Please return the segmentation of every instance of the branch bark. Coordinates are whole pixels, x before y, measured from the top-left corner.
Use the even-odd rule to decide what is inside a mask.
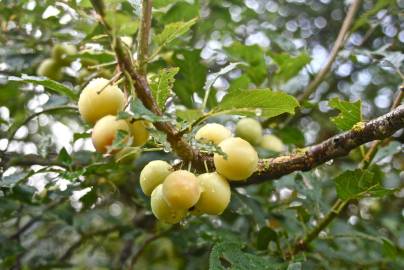
[[[349,131],[339,134],[328,139],[319,144],[308,147],[291,154],[268,159],[260,159],[257,172],[245,181],[236,182],[232,182],[232,186],[242,186],[261,183],[267,181],[273,180],[296,171],[308,171],[332,159],[348,155],[350,151],[363,144],[373,141],[387,138],[404,127],[404,105],[401,105],[387,114],[356,127]],[[14,156],[13,166],[29,166],[37,164],[41,165],[45,162],[49,165],[57,162],[53,160],[44,160],[44,158],[31,156],[29,160],[25,160],[22,154],[19,158]],[[199,162],[206,162],[209,169],[214,169],[213,158],[207,155],[200,155],[201,160]],[[205,172],[204,165],[201,169],[195,168],[196,171]]]
[[[296,171],[308,171],[332,159],[348,155],[350,151],[363,144],[376,140],[385,139],[404,127],[404,104],[394,110],[380,117],[363,124],[363,126],[358,125],[351,130],[337,135],[328,139],[321,143],[307,148],[303,150],[287,156],[282,156],[274,158],[260,160],[257,172],[244,182],[235,183],[240,186],[259,183],[270,180],[276,179]]]
[[[142,75],[146,74],[147,70],[147,64],[149,44],[151,24],[152,18],[152,0],[142,0],[142,14],[138,40],[138,59],[139,71]]]

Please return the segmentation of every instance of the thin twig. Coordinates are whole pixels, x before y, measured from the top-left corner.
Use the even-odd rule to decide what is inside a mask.
[[[38,116],[45,113],[49,113],[58,111],[63,110],[76,110],[77,112],[78,108],[77,107],[69,106],[56,106],[58,107],[54,107],[42,110],[42,111],[35,113],[29,116],[22,122],[17,126],[15,127],[13,131],[8,137],[8,142],[6,147],[3,151],[3,152],[7,151],[8,148],[15,135],[19,128],[27,124],[29,121]]]
[[[142,14],[140,27],[138,39],[138,61],[139,71],[142,75],[146,74],[147,70],[147,64],[149,45],[150,34],[152,15],[152,0],[142,0]]]
[[[166,235],[170,232],[174,230],[178,226],[173,226],[170,228],[163,232],[154,234],[147,238],[139,247],[136,252],[133,256],[131,261],[129,269],[134,269],[135,264],[149,244],[158,239]]]
[[[299,102],[305,100],[316,90],[320,83],[324,80],[326,76],[329,72],[339,52],[343,48],[346,38],[347,40],[349,30],[353,22],[355,16],[361,4],[362,0],[355,0],[350,7],[346,16],[343,22],[342,26],[332,49],[329,58],[324,66],[321,70],[298,98]]]

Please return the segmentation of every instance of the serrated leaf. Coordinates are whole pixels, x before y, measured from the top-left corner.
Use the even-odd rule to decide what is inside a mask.
[[[107,12],[105,18],[107,22],[113,30],[115,34],[121,36],[134,34],[137,30],[139,25],[138,20],[124,14],[119,13],[114,10],[112,12],[112,10]]]
[[[130,105],[130,110],[129,112],[123,111],[119,113],[118,114],[117,118],[120,119],[130,119],[128,118],[141,119],[146,120],[152,122],[156,122],[169,121],[168,117],[163,116],[159,116],[148,110],[138,98],[136,98],[131,100]]]
[[[16,81],[28,83],[33,83],[39,85],[45,86],[45,90],[49,90],[56,93],[61,95],[66,96],[73,100],[77,100],[77,94],[72,91],[71,89],[60,83],[44,77],[31,76],[24,74],[23,73],[21,77],[17,77],[13,76],[8,77],[8,80],[12,81]]]
[[[214,110],[221,113],[242,115],[251,116],[255,116],[257,115],[268,118],[276,116],[285,113],[295,114],[294,113],[295,108],[299,106],[298,102],[294,97],[282,92],[275,92],[268,89],[259,89],[255,90],[235,91],[234,92],[228,93]]]
[[[209,261],[209,269],[212,270],[235,269],[236,270],[246,269],[253,270],[277,269],[276,262],[269,257],[263,256],[258,256],[254,254],[242,251],[242,243],[238,242],[219,242],[213,246],[210,256]]]
[[[156,35],[155,39],[154,39],[158,46],[163,47],[161,46],[166,46],[166,45],[185,33],[196,23],[197,19],[198,18],[193,19],[185,22],[181,21],[176,22],[167,24],[164,29],[160,34]]]
[[[265,60],[265,56],[263,50],[257,45],[253,45],[249,46],[242,44],[238,42],[234,42],[229,48],[224,48],[232,60],[244,62],[248,64],[244,68],[246,73],[250,78],[255,85],[260,85],[264,81],[267,76],[267,66]]]
[[[371,9],[367,11],[363,14],[357,19],[352,27],[352,30],[350,31],[354,32],[358,29],[365,25],[369,23],[370,18],[376,14],[382,9],[390,5],[394,5],[395,4],[395,0],[378,0],[375,5]]]
[[[59,161],[64,164],[66,165],[70,165],[72,163],[72,159],[71,157],[65,148],[63,147],[60,151],[58,155],[58,161]]]
[[[175,81],[174,76],[178,73],[179,69],[180,68],[173,67],[175,68],[169,68],[160,70],[158,74],[152,77],[151,76],[150,88],[151,86],[153,96],[161,110],[164,111],[165,107],[165,104],[167,100],[171,94],[173,86]]]
[[[293,56],[287,53],[283,53],[277,54],[272,52],[268,52],[269,56],[274,60],[279,67],[274,77],[274,81],[286,82],[298,74],[301,69],[310,62],[311,58],[306,52],[300,54],[296,56]]]
[[[363,197],[367,195],[381,197],[391,193],[393,190],[386,189],[381,186],[380,180],[371,171],[367,170],[356,169],[355,171],[346,171],[337,177],[334,180],[338,197],[343,200],[348,200]]]
[[[219,70],[218,72],[210,74],[209,78],[207,79],[205,84],[204,87],[205,91],[206,91],[212,87],[212,86],[216,81],[219,77],[233,70],[240,65],[244,64],[240,62],[235,62],[237,63],[231,63],[224,67]]]
[[[194,104],[193,99],[193,94],[197,94],[202,98],[204,93],[203,86],[204,86],[207,74],[207,69],[205,65],[201,63],[200,54],[200,50],[184,51],[178,51],[173,59],[174,65],[180,68],[180,72],[177,74],[176,79],[174,86],[174,90],[176,94],[184,105],[190,108],[192,108]]]
[[[112,152],[114,150],[121,149],[131,144],[131,140],[129,139],[128,138],[128,132],[123,130],[118,130],[115,135],[115,137],[111,145],[109,146],[108,147],[108,152]]]
[[[339,98],[334,98],[329,101],[329,106],[336,109],[340,111],[340,115],[330,118],[339,129],[344,131],[349,130],[357,123],[362,121],[361,100],[352,103],[347,101],[340,100]]]
[[[203,112],[201,110],[197,109],[190,109],[186,110],[177,110],[176,113],[177,117],[181,118],[183,120],[188,122],[192,122],[203,116]]]

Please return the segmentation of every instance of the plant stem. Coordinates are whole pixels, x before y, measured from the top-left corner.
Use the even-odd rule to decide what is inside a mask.
[[[342,49],[346,39],[347,39],[349,30],[353,22],[355,16],[361,4],[362,0],[355,0],[350,7],[346,16],[343,22],[342,26],[332,49],[329,57],[325,65],[303,92],[298,98],[299,102],[300,101],[306,100],[317,88],[324,79],[329,72],[340,50]]]

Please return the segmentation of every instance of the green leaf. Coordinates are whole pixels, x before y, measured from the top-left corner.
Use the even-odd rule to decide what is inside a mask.
[[[87,209],[91,207],[97,200],[98,197],[96,189],[93,186],[90,191],[89,191],[84,195],[80,198],[80,202],[84,203],[83,204],[83,209]]]
[[[207,74],[207,69],[205,65],[201,63],[200,58],[200,50],[195,50],[189,51],[183,50],[185,51],[178,51],[174,57],[174,65],[180,68],[180,72],[177,74],[176,79],[174,86],[174,90],[176,94],[184,105],[190,108],[192,108],[194,104],[192,96],[196,92],[201,98],[205,94],[203,89],[205,82]]]
[[[296,56],[293,56],[287,53],[283,53],[277,54],[272,52],[268,52],[269,56],[274,60],[279,67],[274,78],[275,81],[278,81],[283,83],[288,81],[292,78],[297,75],[300,70],[311,61],[311,57],[305,52],[300,54]]]
[[[246,75],[244,74],[230,82],[230,86],[229,87],[228,92],[236,91],[245,89],[249,89],[250,83],[251,85],[251,79]]]
[[[294,97],[282,92],[274,92],[268,89],[259,89],[255,90],[235,91],[234,92],[228,93],[214,110],[214,111],[222,113],[243,115],[250,116],[254,116],[259,115],[268,118],[276,116],[285,113],[295,114],[294,113],[295,108],[299,106],[298,102]]]
[[[242,64],[244,64],[240,62],[235,62],[237,63],[230,63],[226,66],[220,69],[218,72],[210,74],[210,78],[207,79],[204,87],[205,91],[206,91],[211,88],[218,78],[229,72],[233,70],[238,66]]]
[[[199,3],[192,4],[185,2],[178,2],[172,6],[164,15],[162,18],[162,22],[166,24],[169,23],[180,21],[187,21],[199,16],[199,12],[200,8],[198,4]]]
[[[198,119],[203,116],[203,112],[201,110],[197,109],[188,109],[186,110],[176,110],[176,115],[183,120],[188,122],[192,122]]]
[[[330,118],[339,129],[344,131],[349,130],[357,123],[362,121],[361,100],[352,103],[347,101],[340,100],[339,98],[334,98],[329,101],[329,106],[336,109],[340,111],[340,115]]]
[[[246,269],[253,270],[278,269],[274,260],[268,257],[264,256],[261,257],[254,254],[242,251],[242,243],[238,242],[220,242],[214,245],[210,255],[209,262],[209,270],[219,270],[228,269],[239,270]]]
[[[258,45],[254,45],[250,46],[244,45],[238,42],[234,42],[230,47],[224,49],[229,55],[231,59],[235,61],[239,61],[247,63],[249,65],[244,66],[246,73],[250,78],[252,82],[258,86],[266,79],[267,75],[267,67],[265,61],[265,56],[263,51]]]
[[[131,144],[130,140],[128,140],[128,132],[123,130],[118,130],[115,135],[115,137],[111,145],[106,148],[108,148],[108,152],[113,152],[111,151],[121,149]]]
[[[280,137],[283,143],[288,144],[293,144],[299,147],[303,147],[305,144],[305,139],[304,135],[300,129],[293,127],[286,127],[280,130],[275,130],[274,132],[276,136]]]
[[[115,10],[113,11],[108,11],[106,15],[106,20],[107,22],[113,30],[115,34],[120,36],[123,35],[132,35],[137,32],[138,26],[138,20],[129,16],[119,13],[118,14]]]
[[[257,235],[257,249],[260,250],[267,250],[268,246],[270,241],[275,241],[278,237],[277,233],[275,231],[268,227],[264,227],[260,229]]]
[[[150,88],[151,86],[153,96],[161,110],[164,111],[165,107],[165,104],[172,91],[173,86],[175,81],[174,76],[178,73],[179,69],[180,68],[166,68],[168,69],[164,69],[160,70],[158,74],[151,77]]]
[[[371,17],[378,13],[380,10],[385,8],[390,5],[395,5],[395,0],[378,0],[375,5],[371,9],[367,11],[363,14],[357,19],[352,27],[352,28],[351,32],[355,32],[355,31],[363,26],[368,24]]]
[[[67,150],[63,147],[60,151],[58,157],[58,161],[59,161],[64,164],[66,165],[70,165],[72,163],[72,159],[70,155],[68,154]]]
[[[123,111],[119,113],[117,118],[120,119],[126,119],[133,118],[137,120],[138,119],[143,119],[152,122],[170,121],[167,117],[163,116],[159,116],[148,110],[138,98],[136,98],[131,100],[130,105],[130,111],[128,112]]]
[[[386,189],[381,186],[380,179],[378,179],[372,171],[366,170],[357,169],[354,171],[346,171],[337,177],[334,180],[338,197],[343,200],[348,200],[363,197],[367,195],[381,197],[391,193],[393,190]]]
[[[73,100],[77,100],[77,94],[72,91],[71,89],[60,83],[49,79],[44,77],[31,76],[24,74],[20,77],[11,76],[7,78],[11,81],[16,81],[28,83],[32,83],[44,86],[45,90],[49,90],[58,94],[66,96]]]
[[[387,256],[392,259],[396,259],[397,255],[397,248],[392,241],[387,238],[383,237],[381,239],[383,244],[382,249],[384,255]]]
[[[180,2],[176,0],[153,0],[153,2],[152,3],[154,8],[160,8],[165,7],[176,2]]]
[[[160,34],[156,35],[154,39],[158,46],[163,47],[161,46],[166,46],[166,45],[187,32],[196,22],[198,18],[192,18],[194,19],[185,22],[181,21],[172,23],[166,25],[164,29]]]

